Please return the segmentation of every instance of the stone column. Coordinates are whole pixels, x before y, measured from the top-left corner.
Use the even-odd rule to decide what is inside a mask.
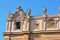
[[[28,19],[25,21],[24,22],[22,25],[23,27],[22,26],[23,31],[28,31],[29,29],[29,20]]]
[[[30,27],[30,16],[26,16],[28,17],[27,20],[27,31],[29,31]]]
[[[23,26],[23,31],[26,31],[26,21],[24,21]]]
[[[12,31],[11,30],[12,25],[11,27],[12,23],[11,21],[7,21],[6,26],[7,26],[6,31],[8,32]]]
[[[6,32],[10,31],[9,30],[9,21],[7,21],[6,24]]]
[[[11,32],[12,26],[12,22],[10,20],[9,22],[9,32]]]
[[[27,29],[25,30],[29,31],[29,20],[27,23]]]
[[[44,24],[43,29],[44,30],[46,30],[46,21],[42,22],[44,23],[43,26]]]
[[[58,22],[59,26],[59,30],[60,28],[60,21]]]
[[[55,22],[57,29],[59,29],[59,21],[58,20],[56,21]]]
[[[21,26],[20,31],[23,31],[23,21],[21,21]]]
[[[14,32],[15,28],[15,21],[13,21],[12,24],[12,30],[10,31]]]
[[[39,30],[42,30],[43,25],[43,21],[44,20],[40,21],[39,26]]]

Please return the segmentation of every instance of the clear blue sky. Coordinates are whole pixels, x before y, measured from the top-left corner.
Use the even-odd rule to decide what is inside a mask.
[[[12,11],[10,12],[13,13],[15,12],[17,7],[20,5],[25,12],[26,12],[29,7],[31,10],[31,15],[34,16],[38,15],[42,15],[44,13],[42,11],[45,6],[47,9],[47,14],[58,14],[58,8],[60,5],[60,0],[0,0],[0,40],[3,40],[3,36],[2,33],[5,32],[6,26],[6,20],[8,15],[8,11]]]

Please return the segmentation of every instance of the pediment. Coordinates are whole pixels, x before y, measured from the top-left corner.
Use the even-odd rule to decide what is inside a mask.
[[[26,16],[24,12],[22,11],[17,12],[15,14],[16,20],[22,20],[26,18]]]

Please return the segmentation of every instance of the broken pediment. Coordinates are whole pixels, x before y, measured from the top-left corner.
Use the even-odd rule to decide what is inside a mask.
[[[16,9],[16,12],[13,14],[9,12],[8,16],[8,20],[26,20],[30,18],[30,16],[31,10],[29,9],[28,8],[27,12],[24,12],[22,8],[20,7],[22,6],[18,6]]]

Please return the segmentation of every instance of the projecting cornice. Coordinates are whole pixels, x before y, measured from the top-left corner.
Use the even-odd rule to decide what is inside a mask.
[[[31,32],[27,31],[21,32],[5,32],[4,31],[3,36],[8,35],[17,35],[28,34],[43,34],[47,33],[45,34],[52,33],[60,33],[60,30],[42,30],[40,31],[35,31]]]

